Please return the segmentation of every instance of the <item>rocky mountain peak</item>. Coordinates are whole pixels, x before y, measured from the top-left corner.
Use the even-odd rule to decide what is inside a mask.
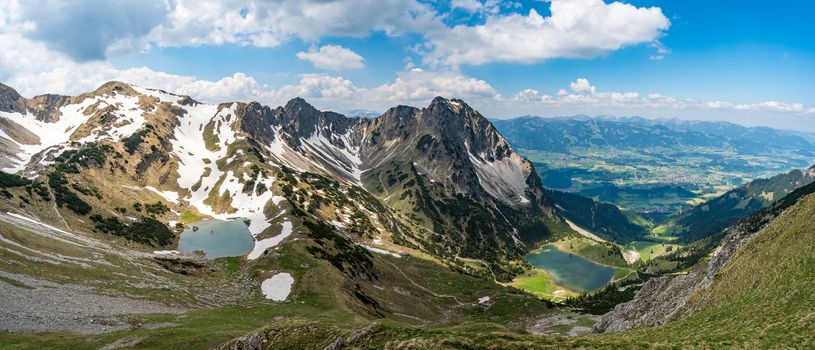
[[[303,98],[298,97],[291,100],[281,109],[276,110],[279,122],[284,131],[293,136],[308,138],[316,135],[326,137],[330,136],[330,134],[346,134],[350,128],[360,123],[367,123],[366,119],[357,117],[351,118],[338,113],[327,111],[321,111],[311,105]]]
[[[309,114],[314,113],[319,113],[319,110],[318,110],[310,104],[304,99],[300,97],[295,97],[286,103],[284,109],[294,114],[303,113]]]
[[[436,97],[427,108],[422,111],[426,122],[442,132],[442,136],[446,138],[453,137],[457,138],[456,142],[466,146],[471,154],[489,161],[499,160],[510,155],[512,151],[506,141],[486,118],[463,101],[459,99],[446,99],[442,97]]]
[[[10,87],[1,83],[0,84],[0,111],[14,113],[25,113],[26,107],[24,103],[24,99],[17,91]]]
[[[426,109],[432,114],[437,114],[446,115],[450,113],[454,115],[468,117],[478,113],[475,111],[461,99],[449,99],[439,96],[437,96],[432,100],[430,104]]]
[[[85,93],[78,96],[74,100],[78,102],[88,98],[110,95],[120,95],[131,96],[142,95],[134,89],[132,85],[123,82],[117,81],[110,81],[105,83],[98,88],[92,92]]]
[[[10,87],[2,83],[0,83],[0,96],[7,97],[7,96],[11,98],[16,99],[21,97],[17,91]]]
[[[287,102],[285,106],[278,110],[277,116],[282,127],[285,131],[293,136],[300,137],[308,137],[312,135],[316,129],[316,125],[320,122],[322,112],[317,109],[310,104],[303,98],[298,97]]]

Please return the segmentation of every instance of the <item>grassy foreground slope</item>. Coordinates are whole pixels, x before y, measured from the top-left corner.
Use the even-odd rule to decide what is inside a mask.
[[[357,339],[351,348],[476,349],[551,349],[564,347],[617,349],[622,348],[705,348],[709,349],[730,348],[736,349],[811,348],[815,345],[815,288],[811,288],[815,280],[815,227],[812,220],[815,215],[815,195],[810,195],[792,207],[740,249],[728,266],[718,275],[711,287],[694,295],[683,311],[692,315],[662,326],[625,332],[576,337],[541,337],[512,333],[500,328],[477,325],[431,329],[404,327],[386,323],[378,325],[361,339]]]
[[[815,195],[810,195],[788,210],[739,250],[731,262],[718,276],[710,289],[699,292],[693,296],[686,308],[686,312],[699,310],[691,316],[658,329],[659,333],[683,339],[692,344],[714,344],[761,348],[791,347],[796,348],[812,348],[815,344],[815,292],[815,278]],[[649,332],[637,332],[641,335]]]
[[[709,289],[697,292],[683,310],[691,316],[661,326],[624,332],[577,337],[543,337],[519,334],[501,326],[483,322],[474,322],[454,327],[432,328],[417,327],[385,321],[377,323],[355,334],[346,344],[346,348],[477,349],[552,349],[565,347],[614,349],[621,348],[706,348],[710,349],[729,348],[812,348],[815,344],[815,290],[812,286],[815,276],[815,226],[811,223],[815,213],[815,195],[810,195],[793,206],[741,248],[731,262],[717,277]],[[275,334],[274,343],[264,343],[264,348],[289,345],[285,331],[272,326],[261,334]]]
[[[136,348],[168,349],[249,346],[254,340],[262,349],[323,348],[332,344],[345,344],[334,348],[365,349],[478,349],[637,348],[812,348],[815,329],[815,291],[812,287],[815,275],[815,228],[812,223],[815,212],[815,195],[810,195],[788,209],[744,246],[717,277],[711,287],[694,295],[683,311],[689,316],[662,326],[619,333],[574,337],[545,337],[526,334],[512,323],[520,319],[531,318],[549,313],[543,305],[522,295],[512,294],[469,277],[448,273],[437,276],[428,272],[428,264],[412,258],[403,259],[374,255],[374,265],[382,272],[381,285],[397,287],[385,290],[403,290],[402,300],[394,295],[379,299],[394,302],[388,309],[401,309],[432,322],[424,326],[391,313],[385,318],[365,317],[337,304],[339,276],[324,262],[308,259],[311,269],[298,272],[303,262],[302,241],[288,243],[277,259],[264,259],[247,273],[284,269],[299,275],[293,302],[273,305],[264,302],[209,309],[199,309],[180,315],[157,315],[134,319],[135,322],[165,326],[158,328],[141,327],[131,331],[91,335],[47,334],[0,334],[0,349],[58,348],[79,349],[95,349],[115,344],[129,344]],[[491,296],[496,303],[488,307],[479,305],[476,298]],[[378,294],[375,288],[364,288],[367,293]],[[414,308],[430,305],[426,311]],[[438,312],[452,307],[452,313]],[[404,281],[420,283],[421,288]]]

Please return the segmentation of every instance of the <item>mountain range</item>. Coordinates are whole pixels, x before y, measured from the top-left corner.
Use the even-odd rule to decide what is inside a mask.
[[[0,83],[0,319],[2,348],[209,348],[232,349],[305,348],[643,348],[653,345],[669,347],[764,347],[769,344],[806,345],[812,325],[806,318],[813,299],[805,279],[812,257],[813,232],[806,219],[813,208],[812,170],[794,172],[765,180],[755,180],[671,218],[684,243],[715,236],[709,253],[688,265],[672,265],[659,277],[627,247],[646,238],[651,228],[643,218],[604,201],[543,186],[548,166],[539,168],[515,150],[533,147],[542,152],[570,152],[572,147],[671,147],[677,141],[760,156],[779,151],[794,160],[813,156],[805,139],[786,132],[713,124],[625,120],[635,127],[623,128],[616,120],[572,119],[546,133],[537,127],[548,122],[534,118],[492,122],[461,100],[437,97],[425,107],[396,106],[375,117],[368,113],[351,116],[317,109],[300,97],[274,108],[257,102],[201,103],[191,97],[114,81],[79,96],[45,95],[27,98]],[[608,275],[606,287],[557,303],[514,287],[518,277],[535,270],[526,257],[559,248],[563,263],[576,264],[587,274],[598,268]],[[774,331],[797,335],[784,339],[754,336],[762,329],[755,311],[773,296],[765,316]],[[546,270],[537,286],[564,300],[558,278]],[[663,241],[651,245],[671,258],[686,259],[695,252],[682,247],[671,252]],[[588,305],[599,300],[613,310],[602,316],[591,315]],[[232,238],[184,250],[183,244],[233,234]],[[771,282],[755,276],[764,269],[773,276]],[[728,324],[735,319],[750,335]],[[249,245],[216,256],[242,242]],[[790,141],[764,140],[784,135]]]
[[[777,174],[811,166],[815,160],[815,145],[810,134],[762,127],[747,127],[725,122],[691,121],[672,119],[648,119],[636,117],[593,117],[583,116],[546,118],[528,116],[506,120],[493,120],[494,124],[519,153],[533,162],[541,175],[544,186],[551,189],[579,194],[597,201],[612,204],[628,212],[635,213],[656,224],[664,223],[669,217],[756,179],[773,177]]]
[[[747,127],[728,122],[694,121],[675,119],[650,119],[639,117],[594,117],[584,116],[562,117],[550,117],[525,116],[511,119],[497,119],[492,121],[513,144],[516,148],[533,149],[552,152],[566,152],[571,147],[609,146],[620,149],[643,149],[657,147],[678,149],[687,146],[703,148],[708,147],[724,148],[755,155],[782,150],[789,150],[808,156],[813,155],[811,139],[811,135],[803,135],[797,132],[774,129],[767,127]]]
[[[513,260],[521,259],[528,246],[547,238],[564,226],[543,191],[532,164],[515,153],[487,119],[460,100],[435,99],[424,109],[398,105],[376,118],[351,118],[336,113],[319,111],[298,97],[275,109],[255,103],[203,104],[186,97],[111,81],[93,92],[75,97],[48,95],[25,99],[4,85],[0,108],[0,140],[8,151],[0,161],[7,171],[20,171],[28,177],[57,176],[74,182],[87,173],[105,173],[94,185],[118,190],[119,194],[106,192],[106,197],[125,198],[129,186],[147,186],[164,198],[172,210],[215,218],[247,218],[253,235],[261,237],[268,234],[268,204],[275,195],[287,199],[294,215],[333,222],[358,240],[369,241],[386,235],[392,243],[416,247],[454,263],[459,258],[484,259],[498,278],[507,278]],[[334,197],[335,203],[314,197],[314,193],[303,190],[304,175],[284,176],[284,181],[272,175],[279,172],[302,174],[330,182],[340,193],[357,193],[370,203],[368,209]],[[73,211],[66,221],[72,229],[87,226],[86,215],[109,215],[113,208],[106,198],[85,200],[66,187],[66,196],[90,203],[91,210]],[[65,161],[78,163],[66,172]],[[390,210],[379,210],[385,203]]]
[[[805,186],[815,181],[815,166],[802,170],[793,170],[785,174],[780,174],[769,178],[757,179],[698,205],[686,211],[677,214],[668,221],[672,234],[678,236],[680,240],[688,243],[708,237],[722,231],[736,221],[772,204],[777,200],[783,198],[797,189]]]

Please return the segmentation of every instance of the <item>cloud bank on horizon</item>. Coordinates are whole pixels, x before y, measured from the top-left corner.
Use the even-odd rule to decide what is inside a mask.
[[[713,96],[675,96],[658,92],[671,87],[671,81],[618,91],[596,86],[592,75],[606,76],[605,71],[624,69],[615,55],[632,55],[646,64],[663,65],[681,51],[664,44],[672,29],[687,25],[678,15],[670,16],[658,6],[638,6],[619,1],[589,0],[510,1],[462,0],[431,2],[416,0],[289,0],[267,1],[243,0],[136,0],[110,1],[0,0],[0,80],[28,96],[45,93],[75,94],[93,89],[106,81],[115,80],[187,94],[204,101],[255,100],[277,106],[294,97],[304,97],[319,108],[346,111],[359,108],[380,110],[396,104],[424,105],[437,95],[462,98],[489,116],[596,114],[725,120],[815,131],[815,126],[801,128],[801,121],[813,119],[815,108],[810,101],[784,101],[765,99],[730,101]],[[161,69],[163,60],[190,61],[198,57],[209,61],[194,69]],[[541,73],[534,79],[512,79],[528,72]],[[269,58],[262,63],[252,63],[252,54]],[[553,72],[565,64],[567,69]]]

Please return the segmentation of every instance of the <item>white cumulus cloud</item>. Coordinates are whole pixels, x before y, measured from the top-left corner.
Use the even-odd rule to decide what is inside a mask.
[[[550,0],[551,17],[543,17],[534,8],[526,15],[519,14],[497,15],[489,16],[484,24],[474,25],[459,25],[447,30],[428,32],[427,37],[432,48],[425,58],[428,63],[455,65],[470,64],[477,65],[492,62],[510,62],[533,63],[555,58],[585,58],[598,56],[630,45],[654,42],[669,28],[670,22],[658,7],[644,8],[618,2],[608,4],[601,0]]]
[[[325,69],[337,71],[342,70],[363,68],[365,66],[363,57],[351,50],[341,46],[335,45],[324,45],[318,49],[313,48],[306,52],[299,52],[296,54],[297,58],[311,62],[315,67]]]
[[[592,94],[596,92],[596,88],[590,84],[588,80],[584,78],[579,78],[574,82],[570,83],[570,87],[574,92],[579,93],[587,93]]]
[[[534,114],[547,116],[583,114],[596,115],[636,115],[648,117],[678,117],[684,119],[698,119],[723,120],[752,125],[767,125],[771,121],[771,127],[799,128],[804,116],[815,112],[815,108],[811,107],[807,109],[802,103],[789,103],[769,101],[745,104],[737,104],[730,102],[717,100],[707,101],[695,99],[667,96],[657,92],[646,93],[634,92],[601,91],[586,78],[579,78],[569,84],[569,90],[560,88],[554,96],[544,94],[534,89],[524,89],[497,104],[486,105],[485,109],[495,115],[508,117],[526,114]]]
[[[0,0],[0,32],[21,34],[47,44],[50,49],[61,52],[78,61],[103,60],[110,54],[140,51],[154,46],[169,47],[234,44],[261,47],[274,47],[296,38],[314,43],[323,37],[363,37],[375,32],[383,32],[390,36],[406,33],[420,33],[445,27],[433,6],[414,0],[280,0],[274,1],[252,0],[123,0],[114,2],[103,0],[64,1],[52,0]]]
[[[632,115],[694,119],[726,120],[743,123],[815,131],[806,121],[815,113],[815,106],[777,101],[738,103],[716,100],[707,101],[669,96],[657,92],[617,91],[604,91],[586,78],[578,78],[551,95],[532,88],[524,89],[505,98],[487,81],[469,76],[456,70],[425,70],[414,68],[397,72],[392,81],[373,87],[359,86],[349,79],[329,74],[301,74],[295,83],[275,85],[261,83],[250,75],[239,72],[214,80],[200,79],[194,76],[173,74],[154,70],[146,67],[118,68],[105,61],[76,62],[68,54],[50,49],[45,43],[28,38],[20,34],[0,33],[0,81],[16,89],[26,97],[47,93],[74,95],[93,90],[105,82],[116,80],[188,95],[202,102],[257,101],[272,106],[284,105],[291,98],[302,97],[322,109],[345,111],[361,108],[382,111],[399,104],[425,106],[436,96],[462,98],[485,115],[492,117],[508,117],[526,114],[551,115],[595,114],[610,115]]]

